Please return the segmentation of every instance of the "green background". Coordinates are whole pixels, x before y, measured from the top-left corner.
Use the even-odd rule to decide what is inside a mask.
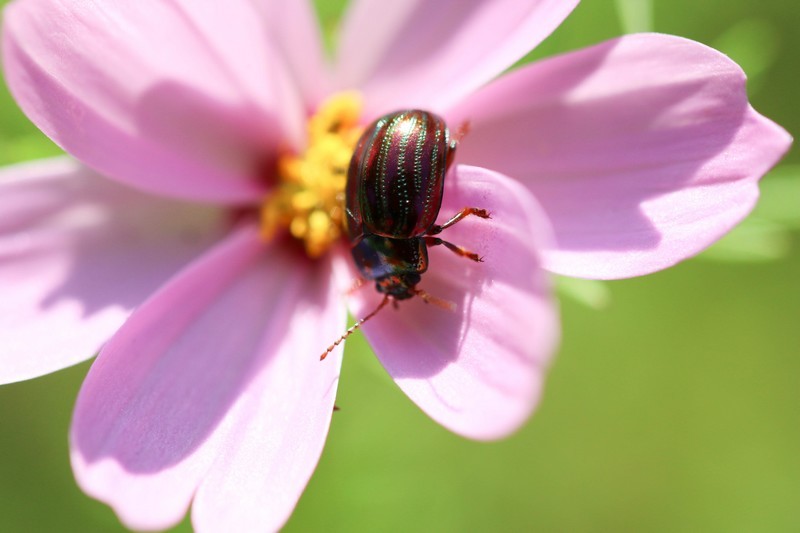
[[[467,441],[437,426],[408,401],[382,370],[359,335],[348,346],[332,430],[320,464],[286,529],[290,531],[778,531],[800,532],[800,185],[800,159],[794,150],[763,184],[763,199],[753,218],[724,242],[698,258],[653,276],[604,284],[565,284],[561,293],[564,342],[550,374],[542,404],[528,424],[512,438],[490,444]],[[630,31],[647,28],[688,37],[719,48],[739,61],[749,74],[753,106],[794,133],[800,131],[797,97],[800,83],[800,9],[796,0],[661,0],[654,2],[651,22],[640,16],[649,4],[643,0],[584,0],[573,15],[528,60],[578,48]],[[0,388],[0,531],[122,531],[112,511],[79,492],[68,465],[67,430],[74,400],[88,363],[52,375]],[[59,153],[20,113],[4,88],[0,88],[0,164]],[[342,2],[317,2],[326,30],[334,28]],[[190,530],[187,520],[177,530]]]

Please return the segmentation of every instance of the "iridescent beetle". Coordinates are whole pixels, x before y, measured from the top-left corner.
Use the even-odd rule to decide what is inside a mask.
[[[364,279],[375,281],[377,291],[385,295],[379,306],[349,329],[322,355],[321,360],[355,330],[385,307],[389,301],[396,301],[418,296],[424,300],[444,306],[449,305],[416,287],[428,267],[428,246],[443,245],[460,256],[476,261],[482,261],[477,254],[435,236],[470,214],[489,219],[488,210],[466,206],[441,226],[434,224],[441,208],[445,176],[453,162],[458,139],[452,139],[443,118],[430,112],[419,110],[404,110],[384,115],[367,127],[357,144],[349,166],[346,189],[347,229],[354,261]]]

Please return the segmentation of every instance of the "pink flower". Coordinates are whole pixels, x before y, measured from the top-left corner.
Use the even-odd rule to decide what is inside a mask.
[[[476,439],[497,439],[515,430],[532,412],[559,332],[545,272],[600,279],[632,277],[668,267],[704,249],[746,216],[758,197],[757,180],[788,150],[790,136],[748,106],[742,71],[725,56],[700,44],[667,35],[631,35],[531,65],[491,81],[559,26],[579,0],[507,0],[458,2],[357,0],[345,17],[338,54],[331,69],[325,64],[311,8],[303,2],[186,0],[115,2],[92,0],[16,0],[5,11],[3,57],[7,80],[20,106],[41,129],[80,162],[61,159],[5,169],[0,184],[0,274],[5,292],[0,304],[0,381],[12,382],[51,372],[89,357],[104,345],[80,392],[71,433],[73,466],[82,489],[112,506],[126,525],[136,528],[165,528],[181,520],[191,502],[193,523],[201,532],[278,529],[288,518],[318,461],[330,422],[341,360],[340,348],[321,363],[317,357],[345,328],[344,288],[353,276],[341,244],[313,261],[286,237],[264,239],[254,212],[276,194],[286,154],[303,155],[306,121],[335,91],[358,89],[365,99],[360,124],[400,108],[417,107],[442,114],[451,126],[471,123],[446,184],[443,219],[466,205],[490,209],[492,221],[467,220],[446,231],[447,239],[487,257],[478,265],[435,248],[421,287],[459,306],[453,314],[413,299],[380,314],[363,328],[381,362],[408,396],[437,421],[457,433]],[[380,298],[372,288],[363,288],[350,299],[352,313],[362,317]]]

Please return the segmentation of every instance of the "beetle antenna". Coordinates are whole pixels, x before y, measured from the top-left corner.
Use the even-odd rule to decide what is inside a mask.
[[[391,299],[387,294],[378,306],[370,313],[363,318],[359,320],[344,333],[340,338],[327,348],[327,349],[320,357],[320,361],[324,360],[337,346],[358,329],[362,325],[373,317],[388,304]]]
[[[418,296],[426,303],[430,303],[435,305],[441,308],[452,312],[456,310],[456,305],[452,302],[438,298],[433,296],[421,289],[414,289],[414,294]]]

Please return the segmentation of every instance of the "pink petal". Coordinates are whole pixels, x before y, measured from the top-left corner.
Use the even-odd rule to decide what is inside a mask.
[[[466,205],[490,209],[492,217],[489,221],[470,217],[443,232],[442,238],[481,254],[485,262],[474,263],[440,247],[430,248],[430,267],[419,286],[430,294],[456,304],[456,311],[451,311],[425,304],[419,297],[400,302],[397,310],[386,308],[363,327],[367,338],[386,369],[408,396],[435,420],[454,432],[476,439],[490,439],[502,437],[517,429],[528,417],[538,401],[546,368],[557,344],[558,321],[547,278],[540,265],[539,248],[547,241],[548,225],[533,199],[523,187],[503,176],[483,169],[461,165],[448,175],[440,222]],[[361,318],[378,304],[380,297],[370,284],[354,296],[354,314]]]
[[[0,307],[0,383],[23,380],[55,371],[91,357],[122,323],[131,311],[165,280],[222,232],[222,218],[218,211],[150,197],[106,180],[66,157],[3,169],[0,174],[0,277],[3,287]]]
[[[331,92],[330,72],[324,56],[324,50],[317,18],[312,3],[308,0],[264,0],[265,19],[269,26],[270,35],[273,37],[276,47],[287,60],[288,65],[295,80],[295,85],[302,93],[307,111],[313,112],[322,99]]]
[[[492,168],[523,181],[540,201],[555,229],[555,246],[545,251],[545,267],[560,274],[592,278],[622,278],[649,273],[672,265],[699,252],[719,238],[750,212],[758,196],[757,181],[784,154],[792,140],[781,128],[754,112],[747,102],[744,73],[729,58],[703,45],[676,37],[652,34],[626,36],[591,48],[531,65],[490,85],[448,113],[451,125],[469,120],[472,129],[459,147],[458,161]]]
[[[263,370],[237,407],[238,423],[231,431],[225,453],[219,456],[197,492],[192,510],[193,524],[198,531],[277,531],[290,516],[319,460],[331,420],[341,364],[341,348],[320,362],[319,356],[346,328],[345,306],[339,305],[341,294],[327,278],[319,276],[304,283],[298,307],[282,310],[288,314],[294,313],[292,320],[267,344],[271,365]]]
[[[456,2],[435,2],[424,0],[355,0],[344,20],[337,64],[338,82],[345,88],[358,87],[366,93],[368,114],[375,115],[403,107],[420,107],[435,110],[446,107],[496,76],[536,46],[560,24],[577,4],[578,0],[466,0]]]
[[[302,110],[270,42],[261,14],[253,1],[235,0],[221,3],[210,0],[140,0],[133,2],[29,0],[13,2],[4,12],[3,59],[7,81],[17,101],[32,121],[65,150],[102,173],[144,189],[181,198],[219,202],[240,202],[260,198],[264,186],[257,178],[258,168],[286,143],[300,143]]]
[[[329,267],[322,262],[313,264],[286,247],[263,245],[254,227],[244,227],[178,275],[133,314],[97,357],[78,398],[71,436],[73,466],[79,483],[87,493],[111,505],[126,525],[138,529],[166,528],[181,520],[199,486],[200,492],[194,509],[198,530],[235,531],[235,523],[263,519],[266,529],[279,524],[289,515],[320,454],[330,418],[341,359],[339,350],[323,363],[318,356],[344,326],[344,310],[337,305],[329,285]],[[261,457],[254,457],[252,447],[261,445]],[[218,470],[229,468],[227,480]],[[255,485],[263,493],[249,493]]]

